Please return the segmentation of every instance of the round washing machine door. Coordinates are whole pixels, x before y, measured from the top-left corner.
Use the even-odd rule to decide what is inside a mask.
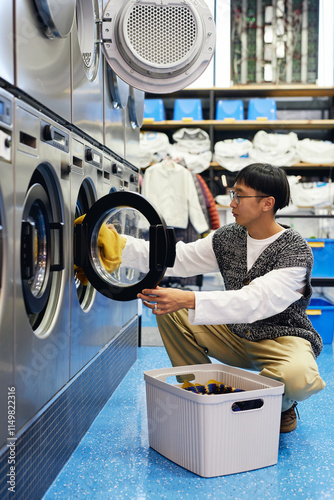
[[[76,0],[68,0],[60,2],[57,0],[34,0],[41,20],[44,26],[44,31],[49,38],[66,38],[71,32],[75,16]]]
[[[141,127],[143,123],[144,113],[144,102],[145,94],[144,92],[133,87],[131,87],[130,90],[128,104],[128,109],[131,126],[133,129]]]
[[[134,192],[113,192],[98,200],[88,212],[81,223],[75,226],[75,264],[82,269],[86,277],[96,290],[109,298],[121,301],[133,300],[143,288],[153,288],[160,282],[167,268],[173,265],[175,258],[175,234],[172,228],[167,227],[163,218],[146,198]],[[109,238],[111,228],[124,238],[134,238],[133,242],[135,246],[144,246],[149,253],[149,269],[143,272],[137,264],[127,267],[126,261],[121,263],[122,257],[122,246],[119,242],[119,238],[115,241]]]
[[[33,182],[28,189],[25,200],[21,228],[21,275],[23,296],[27,313],[32,327],[37,329],[43,318],[50,295],[54,273],[64,270],[63,239],[63,222],[56,220],[53,207],[45,186],[38,182]]]
[[[94,81],[98,73],[100,58],[100,46],[99,23],[100,19],[99,10],[99,5],[98,0],[77,0],[76,9],[76,17],[78,41],[81,53],[82,61],[85,70],[86,76],[89,81]]]
[[[183,89],[196,80],[203,72],[211,61],[215,46],[215,28],[214,19],[212,14],[203,0],[184,0],[180,1],[160,0],[110,0],[104,9],[102,27],[102,33],[103,51],[108,63],[119,76],[130,85],[143,91],[154,93],[168,93]]]
[[[114,109],[123,109],[127,107],[129,96],[129,85],[120,78],[116,74],[108,64],[106,64],[106,87],[109,93],[110,101]]]

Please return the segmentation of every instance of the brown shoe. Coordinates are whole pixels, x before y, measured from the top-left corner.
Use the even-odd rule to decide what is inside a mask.
[[[297,425],[297,415],[295,409],[298,403],[294,403],[291,408],[281,413],[281,418],[280,433],[287,433],[292,431],[296,429]],[[298,409],[297,412],[298,414]]]

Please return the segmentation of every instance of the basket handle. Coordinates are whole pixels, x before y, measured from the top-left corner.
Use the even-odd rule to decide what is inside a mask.
[[[261,398],[257,398],[257,399],[238,401],[231,403],[231,409],[233,413],[238,413],[247,411],[260,410],[263,408],[264,404],[264,400]]]

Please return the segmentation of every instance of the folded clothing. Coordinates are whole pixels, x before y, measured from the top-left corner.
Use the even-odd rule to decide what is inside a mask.
[[[299,141],[297,147],[297,151],[299,155],[302,162],[319,164],[334,163],[334,144],[330,141],[324,141],[309,139],[307,138]]]
[[[107,272],[111,273],[118,269],[122,261],[121,256],[126,243],[126,238],[118,234],[117,231],[103,223],[98,234],[97,247],[98,245],[99,257],[102,265],[106,270]],[[88,281],[82,268],[78,266],[74,266],[77,277],[83,285],[87,286]],[[74,225],[81,224],[85,218],[85,214],[75,220]]]
[[[190,129],[186,128],[181,128],[176,131],[172,136],[179,149],[192,154],[199,154],[205,151],[211,151],[211,143],[210,138],[207,132],[201,129],[197,128]]]

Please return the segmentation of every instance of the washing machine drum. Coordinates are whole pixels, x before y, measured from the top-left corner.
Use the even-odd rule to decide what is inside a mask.
[[[152,93],[168,93],[183,89],[196,80],[203,72],[209,64],[214,52],[215,42],[215,28],[213,16],[203,0],[185,0],[181,1],[159,0],[110,0],[104,11],[102,27],[103,50],[108,63],[123,80],[135,88]]]

